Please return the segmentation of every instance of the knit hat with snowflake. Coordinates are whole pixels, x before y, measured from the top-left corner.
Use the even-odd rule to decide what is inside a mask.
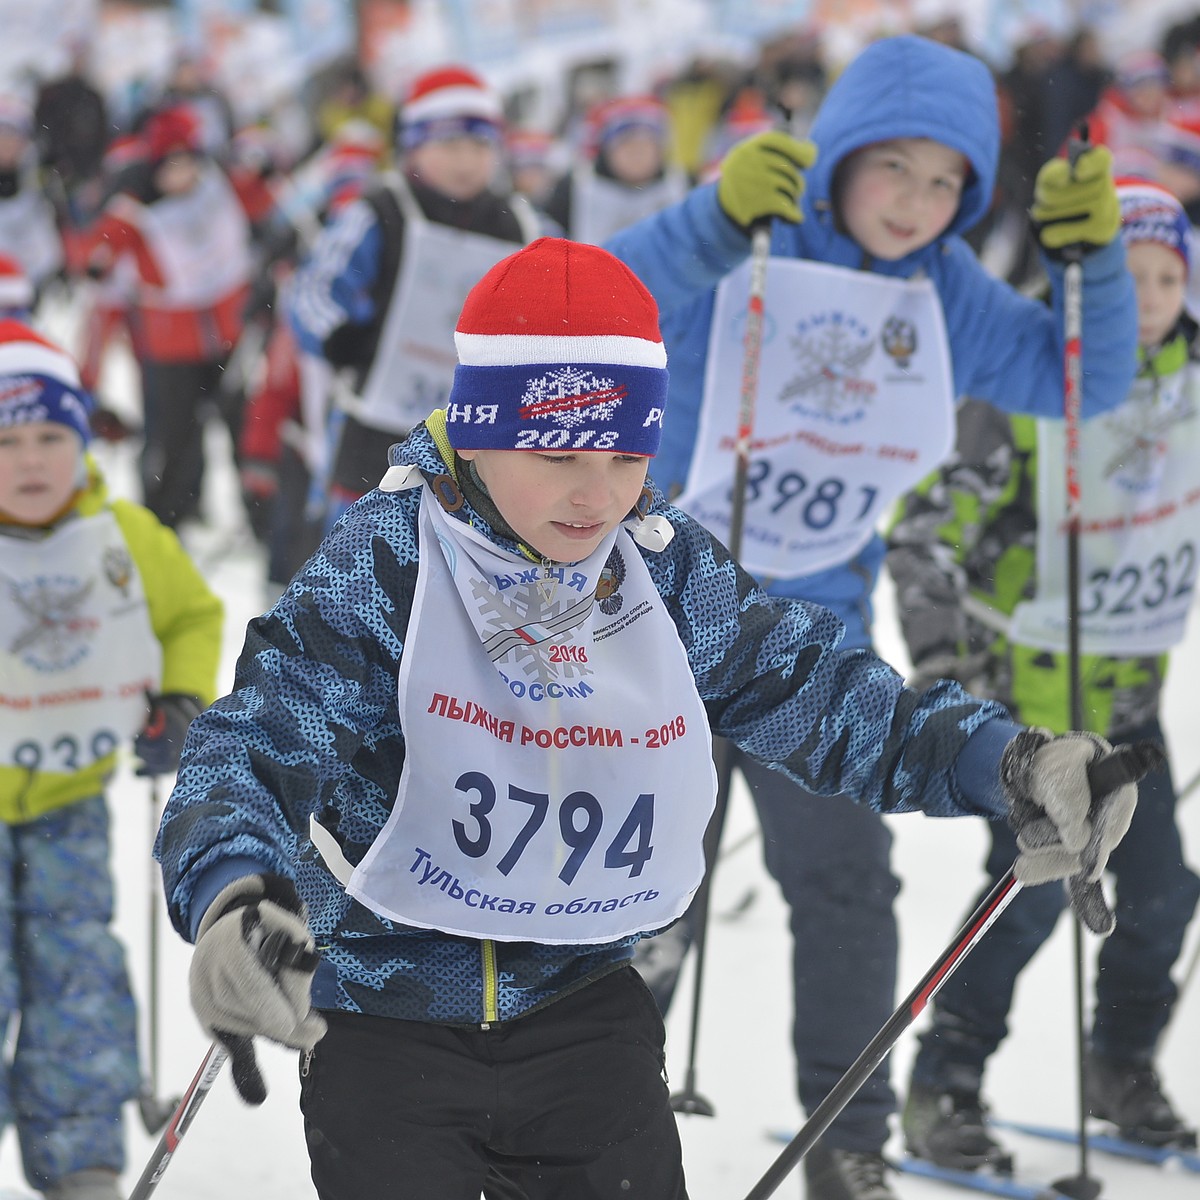
[[[1177,198],[1163,187],[1142,179],[1122,177],[1116,181],[1121,217],[1120,237],[1126,246],[1141,242],[1157,242],[1180,256],[1186,269],[1190,271],[1191,245],[1192,239],[1190,222],[1182,205]]]
[[[654,299],[628,266],[600,247],[546,236],[499,262],[470,290],[454,333],[459,362],[446,408],[448,437],[455,448],[576,452],[589,451],[654,456],[660,444],[667,389],[666,357]]]
[[[0,322],[0,429],[31,423],[56,423],[70,427],[86,445],[91,436],[89,416],[92,405],[91,397],[81,385],[78,370],[72,358],[56,345],[17,320],[3,318]]]

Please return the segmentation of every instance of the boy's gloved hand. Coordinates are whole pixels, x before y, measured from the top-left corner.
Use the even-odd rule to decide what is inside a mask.
[[[1057,737],[1045,729],[1028,728],[1019,733],[1006,748],[1000,763],[1000,780],[1011,805],[1008,819],[1020,849],[1015,871],[1017,879],[1028,885],[1069,878],[1072,902],[1082,922],[1095,933],[1106,935],[1113,930],[1114,920],[1099,883],[1110,854],[1129,828],[1137,799],[1137,783],[1124,783],[1101,795],[1093,795],[1087,766],[1112,751],[1110,743],[1096,735],[1074,731]]]
[[[158,776],[170,774],[177,770],[184,739],[191,722],[203,709],[201,701],[193,695],[180,693],[147,695],[150,711],[145,725],[134,741],[134,752],[141,761],[134,773],[139,776]]]
[[[266,1086],[257,1064],[252,1038],[258,1035],[297,1049],[310,1050],[326,1032],[325,1020],[311,1008],[311,982],[319,960],[306,921],[306,912],[291,880],[272,874],[245,876],[224,888],[208,908],[199,928],[189,974],[191,1004],[202,1026],[229,1050],[235,1087],[247,1104],[261,1104],[266,1095]]]
[[[775,130],[756,134],[738,143],[728,152],[721,165],[717,191],[718,203],[727,216],[742,229],[748,230],[758,220],[774,216],[795,224],[803,219],[798,204],[804,188],[803,171],[812,166],[816,159],[817,149],[811,141],[801,141],[782,131]]]
[[[1034,202],[1030,211],[1039,240],[1049,255],[1060,256],[1068,247],[1077,247],[1084,252],[1107,245],[1117,234],[1120,224],[1120,210],[1112,169],[1112,154],[1105,145],[1091,145],[1084,149],[1072,163],[1066,158],[1055,158],[1043,165],[1035,181]]]

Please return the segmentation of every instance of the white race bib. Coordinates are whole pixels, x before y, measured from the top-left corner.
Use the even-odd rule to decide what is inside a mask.
[[[346,407],[361,423],[397,434],[406,433],[447,401],[457,360],[453,334],[468,292],[492,266],[518,249],[516,243],[466,230],[456,229],[427,220],[401,180],[393,184],[405,216],[401,268],[379,338],[376,354],[357,401]]]
[[[448,519],[425,488],[420,509],[421,562],[398,684],[407,755],[393,813],[346,885],[347,891],[377,913],[411,925],[472,937],[557,944],[604,943],[667,924],[683,913],[704,872],[703,835],[714,805],[715,781],[708,724],[682,644],[633,540],[622,528],[584,562],[551,570],[503,552],[457,520]]]
[[[898,280],[806,261],[771,257],[767,267],[765,319],[747,484],[740,558],[747,570],[761,578],[800,577],[849,560],[869,539],[891,501],[925,477],[951,451],[954,434],[954,400],[946,334],[938,294],[929,280]],[[726,277],[717,290],[696,452],[679,505],[724,540],[729,538],[739,403],[744,362],[742,339],[751,271],[748,262]]]
[[[1200,495],[1195,466],[1200,460],[1200,437],[1195,378],[1190,369],[1158,380],[1138,379],[1128,400],[1111,412],[1081,423],[1078,461],[1081,492],[1079,596],[1080,646],[1083,653],[1119,656],[1162,654],[1182,640],[1200,566]],[[1037,596],[1014,609],[1010,635],[1016,642],[1058,652],[1067,651],[1068,607],[1066,532],[1065,422],[1041,420],[1038,424],[1038,485]]]
[[[147,715],[146,693],[160,690],[161,648],[152,627],[141,581],[117,522],[109,511],[94,516],[72,520],[37,544],[6,538],[3,575],[0,579],[0,637],[4,638],[0,668],[0,761],[7,765],[51,773],[72,773],[106,757],[142,727]]]

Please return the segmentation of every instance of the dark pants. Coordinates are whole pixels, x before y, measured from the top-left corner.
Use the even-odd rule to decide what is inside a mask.
[[[890,868],[891,833],[880,815],[846,797],[814,797],[787,777],[733,749],[734,762],[750,789],[762,827],[765,864],[788,904],[793,942],[793,1032],[799,1100],[809,1113],[821,1102],[888,1019],[894,1007],[898,942],[893,906],[900,885]],[[885,1057],[823,1135],[827,1145],[858,1152],[878,1152],[887,1141],[895,1101]],[[673,993],[679,965],[673,961],[667,970],[646,973],[665,1012]],[[682,921],[663,936],[676,942],[691,939]],[[645,955],[653,955],[655,939],[649,940]]]
[[[1184,862],[1181,841],[1175,819],[1176,795],[1168,767],[1145,777],[1139,785],[1139,799],[1129,831],[1109,858],[1109,870],[1115,878],[1116,931],[1100,944],[1091,1042],[1098,1054],[1125,1059],[1151,1056],[1173,1010],[1177,989],[1170,976],[1200,894],[1200,881]],[[1065,888],[1057,882],[1023,889],[940,991],[930,1029],[922,1035],[913,1073],[913,1081],[938,1086],[972,1086],[980,1081],[987,1059],[1007,1035],[1007,1020],[1018,975],[1050,935],[1066,903]],[[1000,878],[1018,855],[1014,838],[1005,823],[992,823],[992,845],[985,867],[992,883]],[[1123,741],[1162,737],[1161,727],[1154,722]]]
[[[141,365],[144,425],[144,443],[140,462],[144,503],[163,523],[175,528],[181,520],[198,515],[204,474],[204,427],[211,412],[215,410],[228,429],[233,447],[238,445],[243,402],[242,393],[222,388],[223,367],[220,362],[170,363],[143,361]]]
[[[663,1073],[663,1025],[652,997],[634,970],[624,967],[525,1017],[486,1028],[453,1027],[336,1012],[326,1014],[330,1027],[302,1074],[300,1099],[315,1186],[322,1200],[477,1200],[482,1192],[493,1198],[518,1194],[531,1200],[686,1200],[679,1139]]]

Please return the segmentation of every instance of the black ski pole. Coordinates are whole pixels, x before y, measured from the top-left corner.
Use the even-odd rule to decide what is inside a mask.
[[[1064,274],[1064,393],[1067,567],[1067,646],[1069,693],[1069,727],[1078,731],[1085,727],[1082,691],[1079,600],[1080,566],[1081,489],[1079,474],[1079,449],[1082,390],[1082,247],[1075,245],[1065,248],[1067,263]],[[1102,1192],[1102,1182],[1089,1174],[1089,1145],[1084,1074],[1086,1053],[1084,942],[1082,924],[1073,910],[1074,1012],[1077,1069],[1076,1076],[1078,1150],[1078,1173],[1053,1182],[1054,1188],[1074,1200],[1095,1200]],[[1087,147],[1088,134],[1086,124],[1069,143],[1068,156],[1072,171],[1078,158]]]
[[[180,1097],[162,1098],[159,1092],[159,1035],[160,1013],[159,990],[159,946],[160,876],[158,865],[150,853],[148,888],[148,976],[147,1039],[148,1075],[143,1081],[137,1100],[139,1113],[147,1133],[153,1134],[160,1131],[180,1102]],[[149,793],[151,818],[150,842],[153,846],[161,814],[161,802],[157,777],[151,775]]]
[[[173,1112],[128,1200],[146,1200],[158,1186],[179,1144],[229,1056],[229,1052],[221,1040],[213,1039],[189,1086]],[[260,960],[271,974],[277,974],[283,967],[311,957],[310,952],[299,946],[282,930],[276,930],[266,936],[259,951]]]
[[[770,247],[770,224],[762,220],[753,226],[749,294],[743,343],[743,361],[735,454],[735,472],[727,548],[735,563],[739,562],[751,442],[757,393],[764,313],[765,278]],[[714,1116],[715,1110],[711,1102],[700,1094],[696,1085],[696,1065],[701,998],[707,942],[712,877],[727,810],[733,770],[733,749],[724,739],[715,748],[717,787],[714,810],[705,835],[705,874],[689,908],[694,945],[694,978],[687,1068],[683,1088],[669,1097],[673,1111],[694,1115]]]
[[[747,1194],[744,1200],[767,1200],[822,1135],[947,980],[1023,887],[1011,867],[987,894],[945,950],[822,1101],[760,1179]],[[1147,741],[1120,746],[1088,768],[1088,776],[1093,796],[1100,796],[1128,782],[1134,782],[1160,763],[1162,751],[1157,742]],[[1046,1200],[1056,1194],[1048,1191]]]

